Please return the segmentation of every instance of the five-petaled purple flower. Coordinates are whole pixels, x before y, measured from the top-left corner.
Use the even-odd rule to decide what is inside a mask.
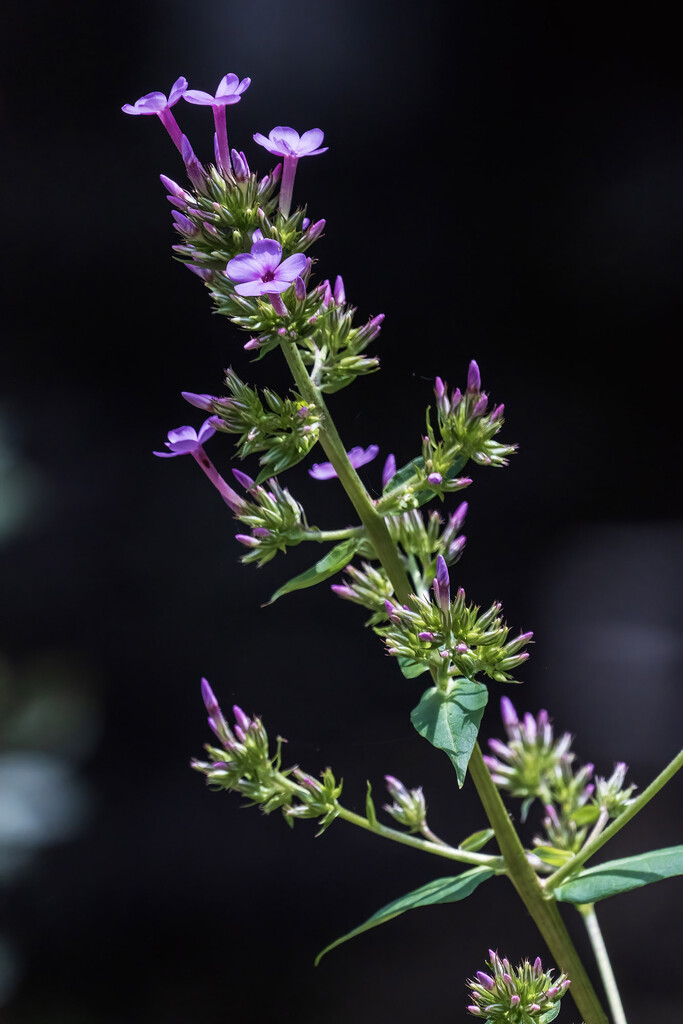
[[[220,82],[214,96],[200,90],[185,90],[184,99],[192,104],[212,106],[216,132],[216,153],[217,161],[224,172],[231,172],[230,152],[228,144],[225,107],[239,102],[242,95],[249,86],[251,82],[250,78],[244,78],[241,82],[235,73],[228,73]]]
[[[198,433],[193,427],[185,425],[168,432],[168,439],[165,443],[169,452],[153,452],[156,456],[167,458],[187,454],[191,454],[218,491],[225,502],[237,514],[244,511],[246,507],[245,503],[233,489],[226,483],[204,451],[203,444],[211,438],[216,432],[211,417],[203,422]]]
[[[182,153],[182,140],[183,136],[175,117],[171,112],[170,108],[176,104],[187,90],[187,80],[183,77],[179,77],[171,88],[168,98],[162,92],[152,92],[141,97],[132,104],[124,104],[121,108],[123,112],[133,115],[147,115],[156,114],[161,120],[178,150]]]
[[[377,456],[380,448],[376,445],[371,445],[366,449],[359,447],[355,447],[347,452],[349,460],[354,468],[358,468],[370,462]],[[318,480],[324,480],[336,478],[338,475],[331,462],[313,464],[308,471],[310,476]]]
[[[235,291],[240,295],[247,296],[268,295],[277,313],[286,316],[287,310],[280,296],[306,269],[308,258],[302,253],[296,253],[282,261],[282,246],[276,239],[259,239],[253,245],[249,254],[240,254],[228,262],[225,275],[235,283]]]
[[[327,147],[320,147],[325,135],[321,129],[310,129],[300,136],[292,127],[278,126],[271,130],[267,138],[260,133],[254,133],[253,140],[274,155],[283,157],[284,164],[279,201],[279,209],[286,218],[289,214],[297,163],[300,157],[320,154],[327,151]]]

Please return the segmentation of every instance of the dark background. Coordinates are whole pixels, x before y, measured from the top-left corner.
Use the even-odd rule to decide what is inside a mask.
[[[324,128],[329,153],[300,163],[294,198],[328,223],[317,250],[320,277],[342,275],[360,316],[387,314],[377,347],[384,369],[329,402],[348,446],[375,442],[404,463],[416,453],[435,374],[461,386],[473,356],[494,399],[507,405],[503,439],[521,447],[505,472],[477,470],[469,492],[468,547],[454,577],[478,603],[501,599],[511,627],[536,630],[536,644],[513,697],[522,711],[548,706],[559,729],[573,732],[579,756],[605,775],[623,758],[641,789],[676,752],[679,740],[682,618],[678,350],[681,333],[683,86],[678,36],[653,6],[622,4],[613,18],[576,5],[410,3],[399,0],[119,3],[115,5],[5,3],[2,105],[6,287],[0,406],[0,1001],[7,1024],[224,1021],[362,1022],[465,1019],[465,979],[482,966],[489,945],[513,959],[546,953],[508,886],[495,879],[464,904],[416,911],[352,942],[312,969],[315,952],[388,901],[453,868],[339,824],[317,841],[311,823],[287,825],[207,789],[187,765],[208,738],[198,684],[206,674],[226,708],[236,701],[289,740],[285,756],[314,773],[329,765],[345,780],[346,805],[362,810],[366,777],[380,794],[385,771],[425,788],[433,828],[455,842],[485,823],[469,782],[459,794],[448,762],[414,733],[407,717],[422,688],[401,678],[356,609],[320,587],[260,609],[274,588],[312,559],[300,549],[260,570],[239,565],[234,522],[191,460],[154,460],[169,427],[203,418],[180,400],[180,390],[219,392],[223,367],[284,391],[289,383],[276,354],[253,367],[237,330],[214,315],[200,282],[169,257],[174,235],[158,172],[182,179],[180,159],[156,118],[126,118],[119,106],[186,75],[192,87],[212,91],[227,70],[253,79],[241,104],[228,110],[229,138],[262,174],[273,162],[250,138],[278,124]],[[604,904],[601,917],[631,1021],[673,1019],[680,1000],[663,984],[674,955],[677,882],[671,881]],[[614,857],[681,841],[676,781],[608,848]],[[284,480],[321,526],[344,526],[350,515],[338,483],[313,483],[300,466]],[[174,110],[202,160],[211,160],[211,113],[182,103]],[[501,735],[497,697],[510,689],[493,685],[482,736]],[[216,438],[209,453],[228,473],[231,444]],[[379,487],[380,460],[362,472],[371,489]]]

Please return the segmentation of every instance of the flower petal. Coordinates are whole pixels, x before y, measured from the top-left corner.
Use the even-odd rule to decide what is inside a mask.
[[[192,104],[199,105],[213,105],[215,101],[213,96],[201,90],[187,90],[183,95],[184,99]]]
[[[176,104],[187,89],[188,81],[182,76],[176,80],[171,88],[168,99],[168,107],[172,106]]]
[[[262,275],[262,271],[261,264],[250,254],[240,254],[229,261],[225,272],[227,277],[234,282],[241,283],[260,279]]]
[[[308,260],[304,253],[295,253],[283,261],[277,268],[275,276],[275,280],[291,282],[305,270]]]
[[[325,133],[321,130],[316,128],[304,132],[300,140],[298,148],[298,156],[309,155],[323,143]]]

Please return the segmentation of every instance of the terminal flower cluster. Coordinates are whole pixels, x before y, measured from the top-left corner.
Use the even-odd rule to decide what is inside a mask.
[[[570,985],[570,979],[563,972],[554,980],[552,970],[544,972],[541,959],[537,957],[533,964],[526,960],[516,967],[512,966],[507,958],[500,958],[497,952],[489,950],[488,971],[476,971],[476,977],[468,982],[473,1002],[467,1008],[468,1013],[491,1024],[545,1024],[555,1019],[559,1011],[559,1002],[566,993]]]

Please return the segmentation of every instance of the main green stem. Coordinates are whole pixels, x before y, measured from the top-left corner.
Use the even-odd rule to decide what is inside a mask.
[[[586,1024],[608,1024],[607,1018],[554,902],[545,899],[538,878],[526,858],[526,854],[483,759],[480,746],[476,743],[469,764],[472,778],[494,832],[513,884],[541,933],[558,965],[570,978],[572,996]],[[409,581],[383,518],[375,508],[349,459],[320,391],[312,382],[295,342],[283,340],[281,346],[288,365],[302,398],[316,406],[322,413],[320,442],[357,512],[377,555],[389,578],[399,601],[406,603],[412,591]]]

